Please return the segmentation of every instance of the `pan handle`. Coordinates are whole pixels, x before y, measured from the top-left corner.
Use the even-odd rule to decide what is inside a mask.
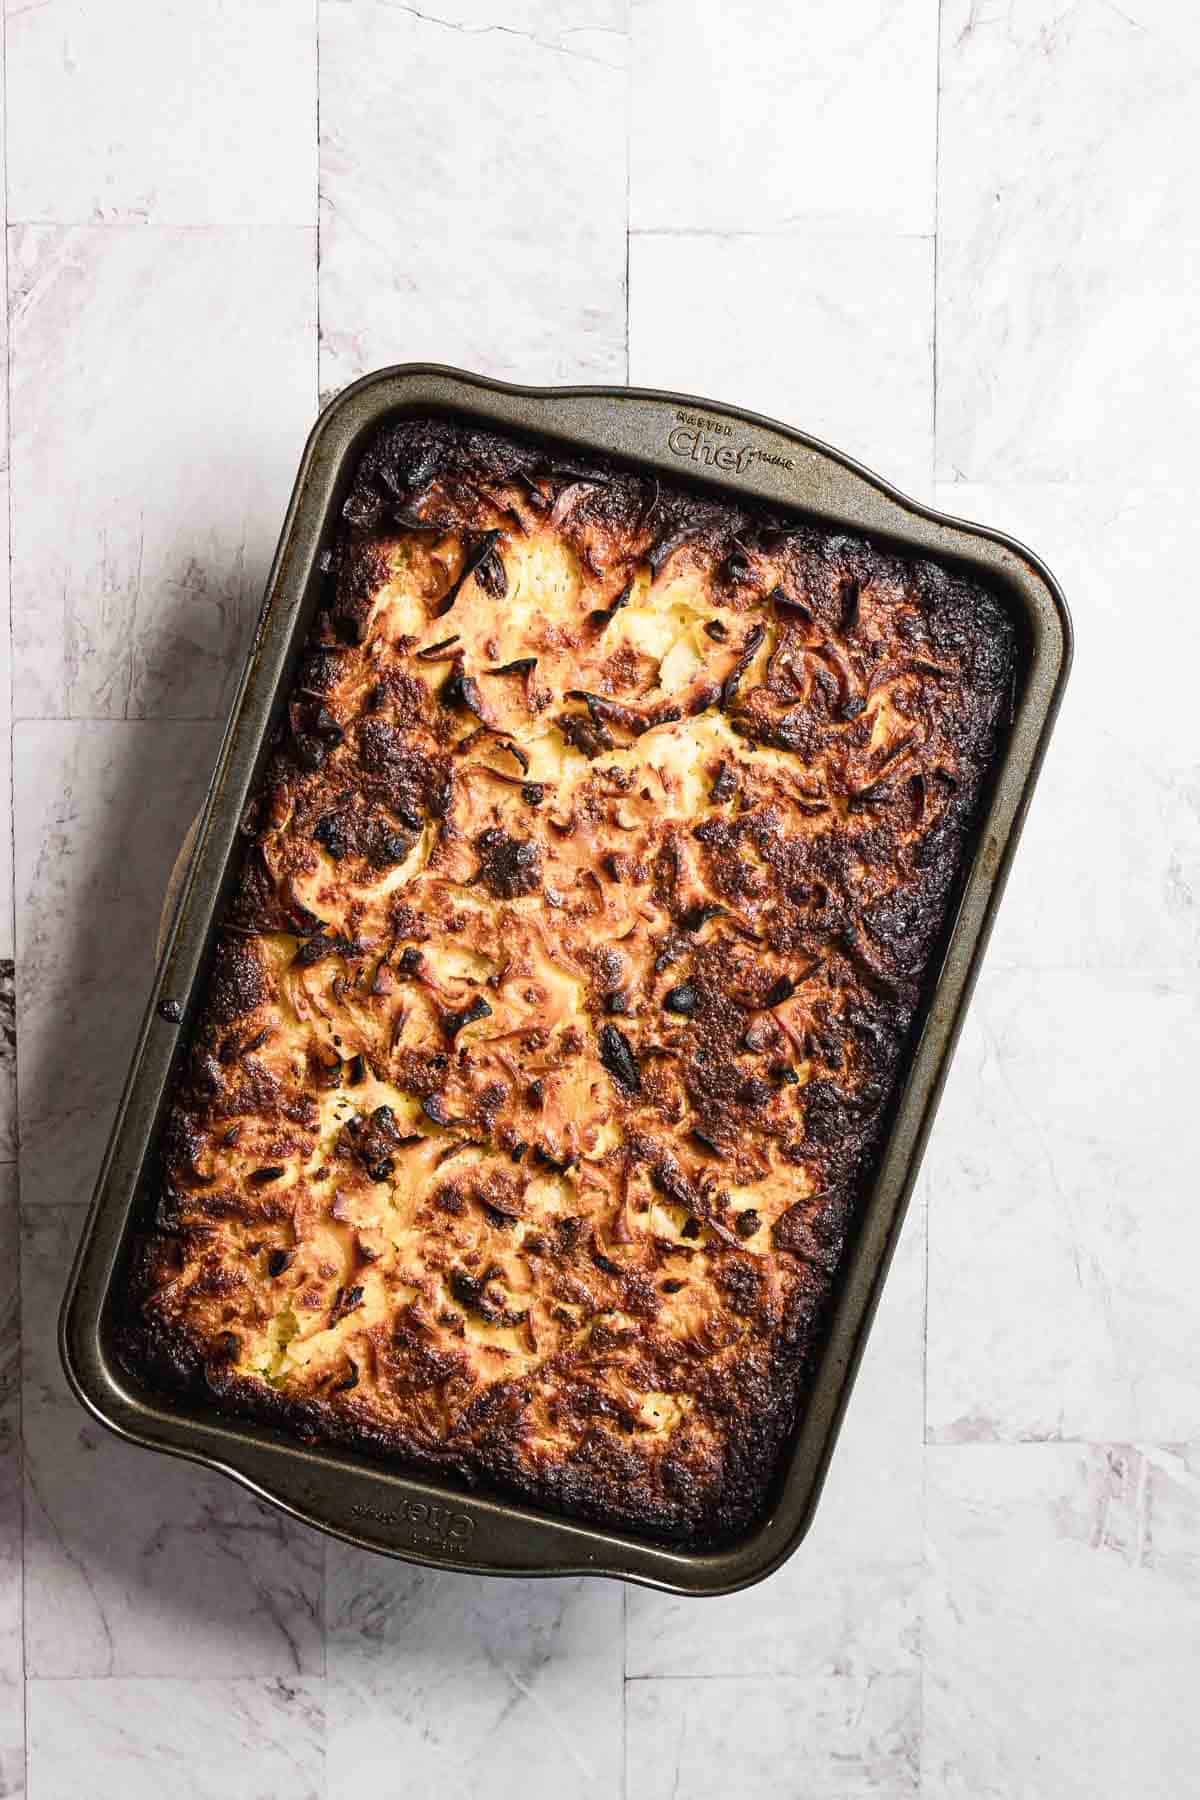
[[[512,1508],[499,1499],[459,1493],[327,1456],[242,1440],[232,1449],[227,1443],[213,1460],[229,1475],[302,1521],[353,1543],[419,1564],[483,1573],[522,1575],[631,1572],[631,1561],[645,1560],[647,1567],[671,1559],[670,1553],[621,1541],[605,1554],[607,1539],[596,1531]]]

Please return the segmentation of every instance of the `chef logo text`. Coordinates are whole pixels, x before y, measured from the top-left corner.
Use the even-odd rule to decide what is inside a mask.
[[[676,456],[727,472],[743,472],[756,462],[790,470],[795,466],[793,458],[767,452],[746,443],[736,448],[732,443],[721,441],[732,437],[734,428],[726,423],[683,411],[674,414],[676,422],[668,436],[668,447]]]

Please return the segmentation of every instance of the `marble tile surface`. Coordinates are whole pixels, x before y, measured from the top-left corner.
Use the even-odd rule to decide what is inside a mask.
[[[1093,1800],[1096,1795],[1137,1795],[1139,1800],[1177,1800],[1194,1791],[1200,1763],[1200,1726],[1195,1701],[1200,1585],[1200,1457],[1192,1451],[1098,1444],[937,1449],[928,1456],[928,1569],[923,1648],[926,1673],[922,1800],[1014,1800],[1015,1795],[1060,1800]]]
[[[865,236],[804,227],[783,236],[641,235],[630,239],[630,381],[637,385],[664,387],[731,402],[795,425],[858,457],[909,493],[926,494],[931,480],[933,399],[931,317],[934,248],[929,238],[889,238],[887,257],[868,285],[857,278],[871,241]]]
[[[315,51],[312,0],[123,0],[119,9],[66,0],[39,5],[7,0],[8,212],[9,222],[311,225],[315,182]]]
[[[30,1800],[73,1800],[81,1794],[139,1800],[266,1800],[325,1800],[322,1684],[276,1677],[268,1680],[68,1680],[30,1684],[30,1735],[34,1776]]]
[[[464,1800],[485,1791],[495,1800],[518,1800],[531,1793],[576,1795],[581,1800],[614,1800],[620,1790],[622,1738],[622,1592],[615,1583],[583,1580],[500,1581],[415,1570],[331,1543],[328,1550],[327,1623],[328,1792],[331,1800],[354,1800],[365,1788],[385,1792],[393,1770],[402,1768],[413,1791]]]
[[[23,1405],[26,1452],[26,1657],[29,1676],[54,1678],[137,1677],[314,1676],[325,1669],[321,1616],[325,1539],[246,1494],[227,1478],[121,1443],[83,1412],[65,1385],[56,1345],[57,1309],[82,1219],[79,1207],[34,1207],[24,1213],[21,1254],[25,1357]]]
[[[45,720],[18,725],[15,735],[18,1034],[21,1047],[20,1113],[22,1197],[26,1206],[89,1200],[153,976],[155,937],[166,881],[186,830],[202,801],[219,737],[215,726],[200,723]]]
[[[1092,0],[1070,7],[1043,0],[946,0],[941,12],[938,311],[938,474],[945,480],[1057,480],[1113,477],[1174,482],[1200,451],[1200,317],[1191,301],[1200,267],[1200,200],[1187,153],[1200,94],[1200,14],[1171,0],[1138,0],[1121,7]]]
[[[15,1021],[15,924],[13,904],[13,845],[11,825],[12,763],[11,692],[11,640],[8,626],[9,554],[8,470],[0,471],[0,1027],[0,1164],[14,1160],[17,1153],[17,1071]],[[5,391],[5,383],[0,379],[0,391]]]
[[[22,1603],[23,1568],[20,1412],[20,1367],[21,1333],[18,1258],[18,1188],[16,1167],[12,1163],[0,1165],[0,1800],[24,1792],[24,1721]]]
[[[735,1791],[739,1800],[778,1800],[782,1794],[809,1800],[908,1800],[916,1793],[915,1740],[898,1730],[887,1688],[866,1687],[859,1706],[847,1713],[836,1672],[818,1676],[729,1677],[701,1680],[640,1679],[627,1685],[625,1797],[631,1800],[723,1800]]]
[[[328,395],[371,368],[399,361],[438,361],[531,383],[623,380],[626,360],[626,43],[617,6],[556,8],[526,0],[503,25],[481,0],[418,9],[375,0],[320,0],[321,388]],[[456,129],[450,120],[461,106],[470,114],[471,129]]]
[[[21,226],[9,232],[11,334],[14,693],[16,717],[215,717],[223,713],[245,649],[314,407],[313,315],[315,238],[312,229],[162,230]]]
[[[929,234],[933,231],[937,60],[937,9],[918,0],[854,0],[796,9],[785,0],[701,0],[683,13],[668,0],[632,0],[631,222],[635,230],[784,231],[821,222],[852,232]],[[871,291],[881,275],[878,263],[860,264],[861,285]],[[777,297],[768,291],[759,297],[762,309],[773,313]]]
[[[0,273],[4,275],[3,290],[7,297],[7,211],[8,161],[7,157],[8,113],[4,82],[0,82],[0,217],[4,225],[4,242],[0,246]],[[8,304],[0,308],[0,372],[0,431],[0,470],[7,472],[9,460],[8,398],[7,364],[8,360]],[[4,9],[0,6],[0,56],[7,68],[6,43],[6,24]],[[6,639],[10,634],[6,627],[2,634]],[[7,618],[7,603],[3,616]]]
[[[775,1796],[781,1767],[806,1800],[915,1792],[920,1731],[920,1590],[923,1548],[923,1433],[920,1404],[924,1329],[924,1219],[916,1206],[906,1221],[814,1526],[792,1560],[766,1583],[740,1594],[698,1604],[631,1588],[627,1601],[626,1669],[628,1677],[627,1789],[629,1800],[656,1800],[659,1795],[718,1796],[736,1769],[739,1797]]]
[[[13,873],[11,818],[12,765],[11,760],[11,651],[9,546],[8,305],[0,308],[0,1163],[16,1159],[16,1048],[15,1037]],[[6,159],[7,115],[3,85],[0,81],[0,205],[6,188]],[[0,244],[0,276],[7,295],[7,229]],[[0,56],[5,43],[5,21],[0,11]]]
[[[1178,723],[1191,713],[1194,662],[1200,654],[1200,618],[1190,605],[1171,607],[1168,646],[1142,652],[1151,615],[1171,603],[1172,573],[1188,556],[1194,507],[1191,489],[1184,485],[1042,483],[1038,484],[938,484],[936,506],[1007,531],[1039,553],[1058,577],[1073,613],[1078,645],[1070,685],[1002,907],[988,962],[1027,968],[1131,968],[1173,972],[1200,968],[1200,760]]]
[[[981,978],[926,1161],[929,1225],[927,1409],[930,1437],[949,1442],[1070,1438],[1200,1441],[1200,1324],[1192,1272],[1200,1247],[1193,1149],[1186,1127],[1200,1054],[1200,980],[1108,971],[992,969]]]
[[[919,1709],[918,1594],[922,1549],[923,1422],[921,1400],[924,1327],[925,1230],[922,1210],[914,1203],[904,1227],[815,1523],[794,1558],[771,1580],[746,1592],[705,1602],[699,1631],[696,1603],[635,1588],[628,1594],[626,1669],[630,1677],[810,1677],[830,1705],[839,1699],[847,1717],[853,1717],[869,1688],[892,1698],[897,1744],[915,1733]]]
[[[0,0],[0,181],[9,308],[0,310],[0,581],[0,693],[0,825],[0,1799],[348,1800],[401,1793],[468,1800],[1183,1800],[1200,1789],[1200,1375],[1193,1159],[1185,1126],[1200,1053],[1200,765],[1191,724],[1199,615],[1189,590],[1193,477],[1200,463],[1199,201],[1189,153],[1200,86],[1200,22],[1175,0],[845,0],[839,5],[653,0],[161,0]],[[924,498],[1029,541],[1063,580],[1078,630],[1077,666],[815,1524],[792,1563],[744,1595],[695,1604],[602,1582],[496,1582],[416,1571],[317,1537],[215,1475],[119,1444],[69,1398],[53,1339],[58,1303],[145,999],[164,879],[204,786],[316,399],[389,360],[448,361],[522,382],[638,382],[738,401],[818,434]]]

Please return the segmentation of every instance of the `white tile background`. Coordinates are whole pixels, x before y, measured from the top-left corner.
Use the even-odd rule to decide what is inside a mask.
[[[359,1794],[639,1800],[1185,1800],[1200,1789],[1200,1198],[1191,1115],[1200,1063],[1200,753],[1194,721],[1200,630],[1189,552],[1200,451],[1199,23],[1187,0],[822,0],[426,0],[7,0],[3,67],[7,301],[0,401],[0,519],[12,628],[0,631],[0,733],[14,832],[0,831],[0,1795],[328,1800]],[[494,1583],[410,1571],[330,1544],[210,1477],[111,1442],[70,1400],[56,1364],[53,1318],[146,988],[158,897],[212,753],[304,436],[321,397],[382,362],[429,357],[531,381],[632,381],[727,397],[809,427],[946,509],[1008,528],[1044,553],[1074,601],[1078,667],[814,1531],[788,1568],[748,1595],[691,1605],[601,1583]]]

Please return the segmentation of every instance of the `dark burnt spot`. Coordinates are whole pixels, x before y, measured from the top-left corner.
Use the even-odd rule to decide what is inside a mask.
[[[564,1174],[576,1165],[579,1159],[571,1153],[564,1157],[554,1155],[542,1146],[535,1146],[531,1158],[532,1163],[537,1167],[556,1174]]]
[[[587,1221],[582,1216],[566,1215],[553,1220],[553,1229],[558,1248],[562,1251],[571,1251],[579,1244],[586,1232]]]
[[[475,578],[477,583],[490,598],[497,599],[502,598],[507,592],[507,577],[504,562],[494,540],[484,548],[475,569]]]
[[[208,1014],[218,1025],[227,1025],[246,1015],[265,1002],[269,995],[268,983],[257,948],[252,940],[238,937],[223,937],[217,947],[208,989]]]
[[[365,1289],[360,1285],[339,1288],[331,1309],[329,1322],[332,1326],[362,1305]]]
[[[354,940],[335,933],[320,931],[312,935],[299,946],[294,959],[295,964],[302,968],[311,967],[331,957],[351,959],[362,953],[362,946]]]
[[[626,1093],[635,1094],[641,1091],[641,1073],[637,1059],[629,1040],[619,1028],[607,1023],[600,1031],[599,1040],[601,1061],[614,1080]]]
[[[336,860],[340,860],[350,852],[350,840],[345,815],[337,813],[329,813],[322,816],[314,832],[314,837],[329,853]]]
[[[520,769],[523,775],[527,775],[530,767],[530,760],[526,752],[510,737],[504,734],[496,733],[499,751],[512,757]]]
[[[394,1171],[394,1153],[404,1145],[418,1141],[416,1134],[405,1134],[400,1131],[391,1108],[384,1105],[377,1108],[366,1118],[358,1116],[348,1121],[340,1136],[339,1142],[355,1159],[373,1182],[385,1182]]]
[[[589,759],[611,751],[615,748],[615,741],[603,721],[593,718],[590,712],[561,714],[554,722],[568,742]]]
[[[452,1040],[467,1026],[481,1019],[492,1016],[492,1008],[482,996],[476,996],[465,1008],[443,1013],[441,1021],[442,1027],[447,1037]]]
[[[805,1137],[810,1143],[820,1146],[833,1145],[845,1136],[851,1125],[852,1097],[831,1081],[817,1077],[804,1087],[803,1100]]]
[[[442,617],[452,609],[462,588],[472,575],[477,575],[481,568],[492,558],[496,544],[501,535],[499,530],[485,531],[468,550],[464,558],[460,572],[434,610],[434,617]],[[499,579],[503,580],[503,567],[501,563]]]
[[[923,965],[933,933],[940,920],[940,909],[931,905],[927,894],[900,889],[866,907],[862,914],[863,925],[893,968],[904,973],[916,973]]]
[[[415,834],[390,829],[384,826],[368,840],[365,853],[373,867],[380,870],[395,866],[404,861],[412,851],[416,841]]]
[[[842,1229],[837,1208],[829,1205],[818,1196],[798,1202],[777,1220],[772,1231],[772,1239],[776,1248],[801,1257],[818,1267],[830,1272],[836,1267],[842,1240]]]
[[[727,908],[717,903],[705,903],[685,910],[680,916],[680,924],[684,930],[693,933],[699,931],[712,919],[722,916],[727,912]]]
[[[443,706],[453,709],[468,710],[486,724],[486,711],[479,683],[465,672],[459,663],[452,669],[439,690],[439,698]]]
[[[723,804],[734,798],[738,791],[737,779],[729,763],[722,760],[719,765],[711,787],[711,797],[715,804]]]
[[[595,610],[589,614],[588,621],[591,628],[598,633],[602,631],[616,614],[628,604],[633,590],[633,583],[629,582],[608,607]]]
[[[749,581],[753,573],[753,562],[745,547],[735,539],[724,563],[722,572],[725,580],[732,585],[740,585]]]
[[[348,1391],[356,1387],[359,1381],[359,1367],[351,1358],[347,1358],[347,1370],[343,1375],[331,1383],[328,1392],[333,1395]]]
[[[344,735],[343,728],[326,706],[319,700],[306,697],[291,700],[288,709],[288,719],[294,756],[305,770],[314,771],[322,768],[330,751],[340,744]]]
[[[753,1318],[763,1303],[764,1276],[755,1259],[740,1253],[724,1258],[718,1266],[716,1280],[725,1295],[733,1312],[743,1317]]]
[[[766,636],[766,626],[760,621],[752,626],[745,636],[737,661],[722,685],[720,696],[720,706],[723,711],[730,711],[735,703],[742,679]]]
[[[514,838],[497,828],[488,828],[475,839],[475,850],[479,860],[478,880],[497,898],[510,900],[537,892],[542,884],[542,850],[536,842]]]
[[[456,660],[460,653],[455,647],[461,643],[460,634],[454,633],[416,651],[417,660],[427,662],[446,660]]]
[[[416,841],[416,830],[400,829],[383,813],[367,805],[349,801],[343,807],[324,813],[318,821],[313,836],[336,862],[351,856],[362,856],[375,868],[382,870],[402,862],[410,853]]]
[[[447,1284],[452,1295],[460,1306],[492,1325],[511,1326],[523,1323],[528,1312],[510,1310],[488,1292],[488,1277],[475,1277],[462,1268],[455,1268],[450,1273]]]

